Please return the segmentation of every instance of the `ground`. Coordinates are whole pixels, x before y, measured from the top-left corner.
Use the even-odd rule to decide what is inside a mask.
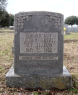
[[[46,91],[38,89],[32,90],[25,89],[21,88],[10,88],[6,86],[5,80],[5,76],[8,71],[12,65],[13,63],[13,57],[12,50],[14,35],[14,33],[7,33],[5,32],[3,33],[4,32],[0,33],[0,95],[78,95],[78,33],[73,33],[69,35],[64,35],[64,41],[65,39],[64,44],[64,62],[63,62],[66,67],[72,75],[73,80],[73,84],[72,88],[65,90],[51,89],[53,90],[46,90]]]

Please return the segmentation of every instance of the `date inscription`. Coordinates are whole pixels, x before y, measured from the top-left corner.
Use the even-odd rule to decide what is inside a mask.
[[[34,32],[28,33],[20,32],[20,53],[58,53],[58,33],[57,32],[55,33],[51,33],[47,32],[49,33],[39,32]]]

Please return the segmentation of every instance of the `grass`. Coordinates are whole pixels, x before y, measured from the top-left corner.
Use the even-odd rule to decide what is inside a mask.
[[[42,89],[42,91],[38,89],[39,90],[34,91],[36,90],[32,91],[34,90],[28,90],[21,88],[10,88],[6,86],[5,80],[5,76],[8,71],[12,65],[13,61],[13,57],[12,50],[14,35],[13,33],[0,33],[0,95],[42,95],[40,94],[45,95],[78,95],[78,41],[74,42],[76,41],[72,42],[74,41],[70,42],[65,42],[64,45],[64,62],[63,62],[66,67],[72,75],[73,81],[73,87],[69,89],[65,90],[60,90],[56,89],[43,91]],[[64,36],[69,36],[70,39],[70,35],[66,35]],[[70,34],[73,36],[76,34]]]
[[[71,39],[69,40],[76,39],[78,40],[78,32],[72,32],[71,34],[65,35],[64,34],[64,39],[67,40],[68,40]]]
[[[11,61],[13,57],[11,51],[12,51],[11,48],[13,45],[13,34],[9,33],[8,34],[6,33],[0,33],[0,62],[2,62],[2,61],[6,63],[7,61]],[[5,60],[4,61],[4,59],[5,59]]]
[[[12,32],[13,33],[15,31],[8,28],[7,28],[3,29],[5,28],[0,28],[0,33],[5,33]]]

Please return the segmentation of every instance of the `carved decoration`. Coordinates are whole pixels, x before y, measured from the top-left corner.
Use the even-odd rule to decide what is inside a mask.
[[[55,27],[58,28],[61,26],[61,18],[57,16],[50,16],[49,22],[50,20],[50,22],[54,20],[55,20]]]
[[[33,15],[31,14],[28,15],[24,13],[21,13],[17,15],[15,21],[15,25],[17,28],[18,30],[15,31],[21,30],[25,27],[23,27],[23,22],[24,20],[29,21],[31,20],[29,19],[31,19]],[[57,15],[46,15],[47,18],[45,19],[48,19],[49,23],[50,22],[54,21],[55,27],[56,28],[58,28],[59,29],[61,25],[61,17]],[[17,27],[17,26],[18,26],[19,27]]]
[[[31,19],[32,15],[27,15],[23,16],[17,17],[17,26],[19,26],[18,29],[23,29],[23,22],[24,20],[29,21]]]

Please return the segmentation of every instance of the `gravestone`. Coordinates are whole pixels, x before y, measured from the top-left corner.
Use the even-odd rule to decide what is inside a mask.
[[[70,32],[67,24],[64,24],[65,29],[66,27],[65,34],[70,34],[72,32]]]
[[[14,24],[15,31],[14,36],[14,65],[9,71],[6,75],[6,82],[7,86],[14,87],[34,88],[38,88],[47,89],[55,88],[64,89],[71,87],[71,76],[67,69],[64,67],[63,66],[63,15],[58,13],[48,12],[23,12],[15,15]]]

